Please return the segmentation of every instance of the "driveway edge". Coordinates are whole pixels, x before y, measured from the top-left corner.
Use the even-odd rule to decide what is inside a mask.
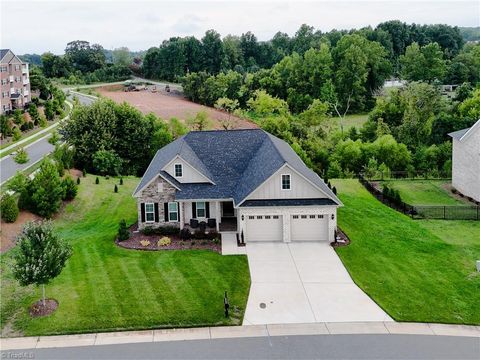
[[[87,346],[111,344],[123,344],[145,342],[207,340],[223,338],[243,338],[275,336],[317,335],[342,334],[390,334],[444,336],[480,337],[480,326],[455,325],[426,323],[373,322],[372,322],[357,322],[353,323],[322,323],[288,324],[254,325],[193,328],[163,329],[155,330],[111,332],[71,335],[28,337],[0,338],[0,350],[8,350]]]

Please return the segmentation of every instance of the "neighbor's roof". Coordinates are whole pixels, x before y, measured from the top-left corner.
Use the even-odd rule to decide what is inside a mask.
[[[224,199],[232,198],[237,205],[285,164],[287,164],[315,185],[337,204],[341,205],[340,201],[317,174],[308,168],[288,144],[282,140],[260,129],[247,129],[241,130],[193,131],[176,140],[158,151],[133,194],[136,194],[158,175],[162,176],[179,188],[176,194],[177,200]],[[178,155],[214,183],[179,183],[161,169]]]
[[[471,133],[473,133],[476,129],[480,128],[480,118],[472,127],[464,129],[449,133],[448,135],[457,140],[461,141]]]
[[[9,49],[0,49],[0,60],[4,58],[6,54],[11,50]]]

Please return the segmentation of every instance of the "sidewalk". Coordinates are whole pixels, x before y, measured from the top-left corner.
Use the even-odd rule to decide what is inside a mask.
[[[373,322],[366,323],[319,323],[233,326],[217,327],[190,328],[113,332],[71,335],[51,336],[8,338],[0,338],[0,350],[7,350],[64,347],[88,346],[114,344],[172,341],[201,340],[228,338],[242,338],[280,336],[311,335],[369,334],[405,334],[418,335],[478,337],[480,342],[480,326],[450,325],[443,324],[423,323]]]

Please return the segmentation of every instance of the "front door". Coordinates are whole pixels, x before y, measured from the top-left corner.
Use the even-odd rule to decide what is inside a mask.
[[[233,217],[234,215],[234,211],[233,202],[229,201],[231,202],[223,202],[222,205],[222,216],[225,217]]]

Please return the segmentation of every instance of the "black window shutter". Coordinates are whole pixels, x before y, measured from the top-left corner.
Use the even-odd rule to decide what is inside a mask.
[[[164,203],[164,214],[165,222],[168,222],[169,220],[168,204],[169,203]]]
[[[210,207],[209,202],[205,202],[205,208],[206,218],[210,218]]]
[[[155,222],[159,222],[159,210],[158,203],[154,203],[154,220]]]
[[[141,203],[141,222],[145,222],[145,203]]]
[[[197,218],[196,213],[196,202],[192,202],[192,218]]]

